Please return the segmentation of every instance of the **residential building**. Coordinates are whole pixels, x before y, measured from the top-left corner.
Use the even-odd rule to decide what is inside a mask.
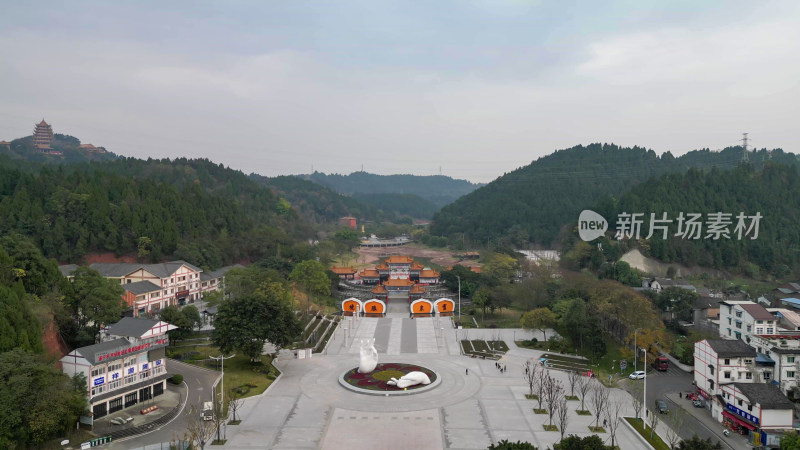
[[[706,399],[710,399],[720,393],[720,384],[738,382],[753,382],[764,378],[757,373],[758,369],[756,363],[757,352],[754,348],[739,340],[711,339],[705,339],[696,343],[694,347],[694,375],[695,383],[699,393]]]
[[[791,430],[793,426],[793,420],[794,404],[786,398],[778,388],[771,384],[747,383],[731,383],[723,386],[722,391],[718,399],[723,406],[715,417],[723,423],[742,434],[749,435],[751,444],[757,446],[766,445],[768,441],[768,435],[773,434],[777,431]]]
[[[642,281],[642,287],[659,293],[663,290],[672,287],[676,287],[696,292],[697,289],[692,285],[680,280],[674,280],[667,278],[653,277]]]
[[[63,373],[72,376],[79,373],[85,375],[89,388],[89,407],[95,419],[116,412],[161,395],[164,391],[167,375],[165,349],[169,343],[167,331],[178,328],[165,322],[139,318],[127,317],[108,327],[103,334],[104,339],[101,343],[75,349],[60,360]]]
[[[800,330],[800,314],[791,310],[783,308],[768,308],[766,309],[778,319],[778,325],[779,329],[793,331]]]
[[[786,298],[800,298],[800,282],[796,283],[788,283],[781,285],[774,289],[770,292],[770,296],[778,300]]]
[[[213,271],[207,272],[204,271],[200,273],[201,287],[202,293],[211,292],[224,289],[224,282],[225,276],[230,270],[244,268],[246,267],[238,263],[233,265],[225,266]]]
[[[774,316],[761,305],[750,301],[731,301],[727,300],[720,303],[720,313],[719,332],[721,337],[725,339],[740,339],[749,344],[752,335],[773,335],[778,333],[777,322],[777,318]]]
[[[778,385],[783,393],[793,399],[800,400],[800,331],[782,331],[780,335],[762,336],[754,336],[751,344],[758,353],[763,353],[775,362],[771,383]]]

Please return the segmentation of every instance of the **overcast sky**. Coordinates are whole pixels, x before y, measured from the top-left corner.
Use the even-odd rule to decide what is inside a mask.
[[[618,2],[445,0],[425,1],[251,1],[20,2],[0,0],[0,141],[31,134],[34,124],[44,117],[58,131],[123,155],[141,157],[204,157],[244,171],[269,175],[307,173],[312,169],[329,173],[347,173],[362,169],[375,173],[443,174],[484,183],[557,149],[595,142],[608,142],[682,154],[696,148],[718,149],[737,144],[742,132],[749,132],[755,146],[798,152],[800,137],[800,1],[643,1]]]

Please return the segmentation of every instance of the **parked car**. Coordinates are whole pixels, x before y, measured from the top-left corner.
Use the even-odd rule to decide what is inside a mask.
[[[629,376],[630,379],[644,379],[645,377],[645,371],[636,371],[632,373]]]
[[[693,401],[693,403],[694,407],[703,408],[707,407],[706,406],[704,399],[700,398],[698,398]]]
[[[660,414],[667,414],[669,411],[668,406],[665,400],[661,399],[656,399],[655,402],[656,408]]]

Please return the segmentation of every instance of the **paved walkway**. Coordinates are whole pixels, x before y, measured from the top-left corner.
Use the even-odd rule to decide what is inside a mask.
[[[730,448],[743,450],[753,448],[748,443],[747,439],[743,436],[733,433],[726,437],[723,433],[724,428],[721,423],[713,418],[709,409],[705,408],[695,408],[691,402],[684,398],[680,398],[676,393],[664,394],[668,400],[673,403],[670,407],[681,407],[688,413],[688,419],[702,423],[706,428],[716,435],[718,439]]]
[[[276,363],[283,374],[263,395],[246,400],[241,412],[242,425],[227,427],[228,442],[224,448],[239,449],[267,448],[286,449],[345,448],[349,450],[371,449],[483,449],[503,439],[528,441],[541,448],[550,447],[560,439],[560,433],[543,431],[549,417],[532,413],[536,402],[524,398],[528,390],[523,378],[523,364],[530,359],[538,360],[542,352],[518,348],[512,342],[516,333],[526,333],[520,330],[468,330],[469,339],[501,337],[511,348],[501,361],[508,369],[502,374],[492,361],[461,356],[456,335],[464,339],[464,330],[455,330],[448,319],[362,318],[353,320],[348,332],[356,337],[344,339],[344,330],[337,330],[326,355],[300,360],[283,360]],[[357,394],[338,386],[338,375],[358,365],[358,338],[375,338],[380,362],[401,361],[425,366],[437,372],[443,382],[435,389],[414,395],[386,397]],[[566,434],[589,435],[588,427],[596,418],[570,413]],[[616,442],[623,450],[643,448],[641,442],[634,433],[620,424]],[[633,415],[629,394],[614,388],[611,392],[612,401],[621,402],[624,415]],[[554,370],[550,374],[566,385],[566,373]],[[570,401],[570,410],[579,409],[579,402]],[[610,441],[608,434],[600,434],[604,440]]]

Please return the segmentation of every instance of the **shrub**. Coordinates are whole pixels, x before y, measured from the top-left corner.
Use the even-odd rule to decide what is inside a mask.
[[[184,376],[180,374],[176,374],[171,377],[167,380],[172,384],[177,385],[182,384]]]

